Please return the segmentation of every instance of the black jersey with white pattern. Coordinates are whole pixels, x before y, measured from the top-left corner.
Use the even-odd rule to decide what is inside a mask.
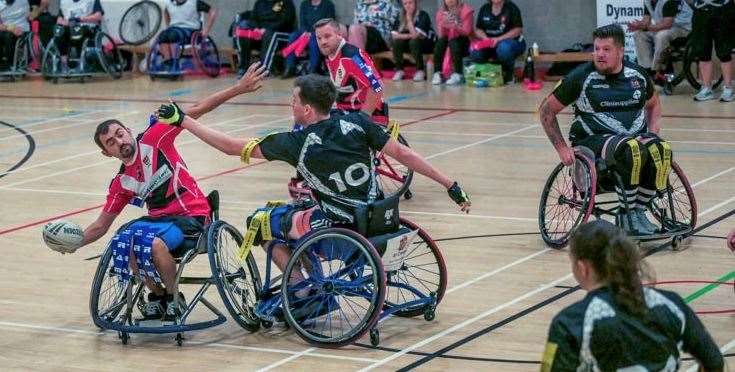
[[[354,223],[354,209],[368,202],[383,197],[377,180],[374,160],[376,152],[380,151],[391,138],[381,126],[375,124],[365,115],[361,113],[334,114],[328,119],[308,126],[301,131],[279,133],[271,135],[262,140],[259,145],[260,151],[267,160],[282,160],[295,167],[315,194],[321,208],[330,219],[337,222]]]
[[[608,134],[618,134],[633,135],[646,132],[647,128],[645,109],[646,102],[654,95],[654,87],[649,75],[642,67],[629,61],[624,61],[622,70],[616,74],[603,75],[596,70],[592,61],[579,66],[565,76],[552,93],[564,106],[574,103],[574,117],[570,131],[569,138],[573,143],[591,135]]]

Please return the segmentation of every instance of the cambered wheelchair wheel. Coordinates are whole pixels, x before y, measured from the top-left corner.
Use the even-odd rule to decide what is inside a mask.
[[[691,47],[687,46],[687,49],[685,55],[685,67],[684,71],[688,82],[695,90],[701,89],[702,83],[698,65],[699,63],[697,59],[694,55]],[[719,87],[723,80],[721,72],[718,72],[713,69],[713,83],[712,88],[715,89]],[[713,57],[714,60],[717,57]]]
[[[288,323],[301,338],[312,344],[328,347],[338,347],[352,343],[361,337],[376,324],[384,304],[386,289],[386,278],[381,260],[374,248],[364,237],[350,230],[339,228],[330,228],[313,232],[303,238],[292,254],[283,275],[282,296],[284,314]],[[304,280],[297,283],[289,283],[289,278],[303,276]]]
[[[149,0],[145,0],[137,3],[126,10],[121,20],[119,28],[119,33],[120,37],[125,44],[134,45],[139,45],[144,43],[151,39],[156,33],[160,26],[162,18],[161,9],[155,2]]]
[[[571,235],[579,225],[587,221],[592,211],[596,192],[597,178],[593,162],[585,156],[575,152],[575,162],[570,168],[561,163],[553,170],[544,187],[541,197],[539,208],[539,226],[542,238],[546,244],[555,249],[563,248],[567,243]]]
[[[197,31],[192,34],[191,43],[194,60],[197,67],[210,77],[216,77],[220,74],[221,64],[217,47],[213,40],[208,35],[206,39],[202,38],[201,33]]]
[[[94,324],[101,329],[107,329],[109,324],[118,321],[118,316],[126,309],[127,301],[127,286],[133,285],[133,280],[127,285],[122,282],[117,274],[113,273],[112,252],[111,246],[108,246],[100,259],[93,281],[90,296],[90,313]]]
[[[95,38],[95,50],[100,64],[105,72],[106,72],[114,79],[119,79],[122,75],[124,67],[124,61],[120,51],[110,36],[102,32],[98,32]]]
[[[435,303],[427,305],[419,305],[415,307],[410,307],[394,312],[395,315],[403,317],[413,317],[425,314],[427,309],[432,310],[441,301],[446,290],[447,282],[447,272],[446,265],[441,252],[432,238],[421,228],[411,221],[401,218],[401,225],[412,230],[418,230],[417,235],[409,249],[401,269],[386,272],[387,283],[385,307],[398,306],[420,299],[434,296]]]
[[[42,75],[46,80],[53,79],[55,84],[58,80],[58,76],[61,72],[59,71],[61,62],[61,54],[55,41],[51,40],[45,50],[43,54],[42,63],[41,65]]]
[[[244,269],[239,260],[238,252],[243,239],[237,229],[221,220],[212,223],[207,233],[208,255],[213,276],[217,278],[216,283],[219,293],[226,308],[236,322],[245,329],[251,332],[259,330],[260,321],[253,310],[258,297],[257,293],[262,286],[258,268],[251,252],[247,256]]]
[[[658,192],[653,200],[653,215],[665,228],[672,229],[683,226],[693,228],[696,226],[697,218],[697,206],[693,191],[689,182],[685,175],[677,163],[672,162],[672,170],[668,178],[666,191]]]
[[[13,68],[17,71],[25,71],[27,70],[30,58],[30,48],[31,34],[27,33],[16,39],[15,48],[13,60]]]
[[[381,152],[375,159],[376,170],[381,188],[387,197],[394,195],[404,195],[405,199],[410,199],[411,195],[409,189],[413,175],[413,171],[397,161]],[[407,142],[403,136],[399,134],[397,139],[399,143],[408,146]]]

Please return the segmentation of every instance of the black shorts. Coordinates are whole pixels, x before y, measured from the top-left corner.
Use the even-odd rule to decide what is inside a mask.
[[[596,135],[591,135],[584,138],[580,140],[572,142],[572,147],[583,146],[589,148],[595,154],[595,158],[601,158],[603,149],[605,144],[612,135],[602,134]]]
[[[175,43],[185,45],[190,43],[193,32],[198,30],[188,28],[176,27],[169,27],[161,32],[158,38],[159,43]]]
[[[689,37],[693,50],[694,55],[701,61],[711,61],[713,42],[717,57],[723,62],[730,62],[732,51],[735,46],[735,37],[732,36],[735,32],[735,6],[732,2],[720,8],[704,8],[699,10],[695,10],[692,22],[692,31]]]
[[[365,51],[369,54],[373,54],[382,52],[390,50],[386,42],[376,28],[366,25],[367,35],[365,46]]]

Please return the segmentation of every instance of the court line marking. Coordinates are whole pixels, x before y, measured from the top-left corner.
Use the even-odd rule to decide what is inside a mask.
[[[99,118],[93,118],[87,119],[66,125],[59,126],[48,128],[43,129],[32,132],[28,132],[29,135],[34,135],[39,133],[43,133],[57,130],[66,129],[98,122],[105,119]],[[132,115],[136,115],[140,113],[140,111],[132,111],[130,112],[119,112],[113,115],[119,117],[123,117]],[[5,137],[0,137],[0,142],[19,137],[23,137],[24,136],[19,134]]]
[[[62,120],[72,120],[80,116],[97,113],[104,113],[116,111],[120,110],[104,109],[93,109],[89,111],[76,112],[56,117],[52,117],[35,119],[28,121],[18,123],[19,127],[26,128]],[[8,131],[6,128],[0,131],[2,133]],[[63,110],[63,108],[58,108],[57,110]]]
[[[26,170],[48,165],[73,159],[94,154],[100,154],[101,149],[96,149],[91,151],[90,151],[69,156],[66,157],[27,166],[28,167],[22,167],[13,171],[7,173],[10,174],[24,171]],[[260,115],[255,114],[254,115],[250,115],[240,118],[240,120],[247,120]],[[225,126],[224,122],[211,125],[211,127],[220,126],[220,125]],[[129,127],[135,129],[143,129],[137,127]],[[0,189],[4,188],[4,186],[0,186]]]
[[[571,278],[573,274],[568,274],[564,276],[547,283],[512,300],[492,308],[453,326],[435,334],[434,335],[403,349],[364,368],[359,370],[360,372],[372,370],[400,357],[411,351],[415,350],[447,335],[463,328],[475,322],[533,296]]]
[[[1,186],[0,189],[28,183],[60,175],[78,171],[83,169],[95,167],[99,165],[117,161],[118,163],[120,159],[111,158],[102,161],[78,167],[76,167],[38,177],[18,181]],[[291,119],[291,117],[278,119],[267,122],[238,129],[224,132],[225,133],[229,134],[255,128],[269,125],[278,122]],[[177,146],[179,147],[193,143],[202,143],[199,139],[196,138],[179,143]],[[213,125],[208,125],[209,127],[213,127],[221,125],[225,123],[241,120],[241,118],[235,118],[226,120]],[[99,151],[94,152],[99,154]]]
[[[713,179],[717,178],[734,170],[735,170],[735,167],[732,167],[717,173],[711,176],[697,182],[691,185],[692,188],[695,188],[700,185],[708,182]]]
[[[289,357],[276,362],[269,365],[265,367],[258,369],[257,372],[265,372],[273,369],[307,354],[317,349],[315,347],[311,347],[311,348],[304,350]]]
[[[721,353],[724,354],[731,349],[735,347],[735,339],[734,339],[729,342],[721,347],[720,350]],[[694,372],[698,371],[699,365],[699,363],[693,363],[687,370],[686,368],[686,372]],[[725,370],[727,370],[727,363],[725,362],[726,363]]]
[[[13,329],[28,329],[47,333],[50,332],[67,333],[94,336],[98,336],[112,334],[105,331],[93,331],[82,329],[48,326],[39,325],[27,323],[0,321],[0,328]],[[241,350],[270,353],[275,354],[284,354],[297,355],[302,353],[296,351],[272,348],[264,348],[248,346],[235,345],[223,343],[210,343],[202,341],[186,341],[186,344],[199,345],[208,347],[223,348]],[[309,353],[308,356],[311,357],[351,361],[369,363],[377,361],[377,359],[334,355],[319,353]]]

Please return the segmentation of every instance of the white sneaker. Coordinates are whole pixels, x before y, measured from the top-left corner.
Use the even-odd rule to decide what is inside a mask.
[[[417,70],[413,77],[413,81],[418,82],[424,81],[426,79],[426,75],[424,71],[422,70]]]
[[[703,86],[698,93],[694,96],[694,100],[697,101],[705,101],[715,99],[714,94],[711,88],[709,87],[705,87]]]
[[[462,75],[461,75],[457,73],[452,73],[450,77],[446,82],[447,85],[456,85],[461,84],[462,80]]]
[[[403,70],[399,70],[395,72],[392,78],[393,81],[397,82],[402,80],[404,76],[404,72]]]
[[[439,85],[442,83],[442,79],[441,74],[440,72],[436,72],[433,74],[432,83],[434,85]]]
[[[730,102],[735,101],[735,95],[732,87],[728,87],[727,86],[723,87],[722,92],[719,99],[722,102]]]

